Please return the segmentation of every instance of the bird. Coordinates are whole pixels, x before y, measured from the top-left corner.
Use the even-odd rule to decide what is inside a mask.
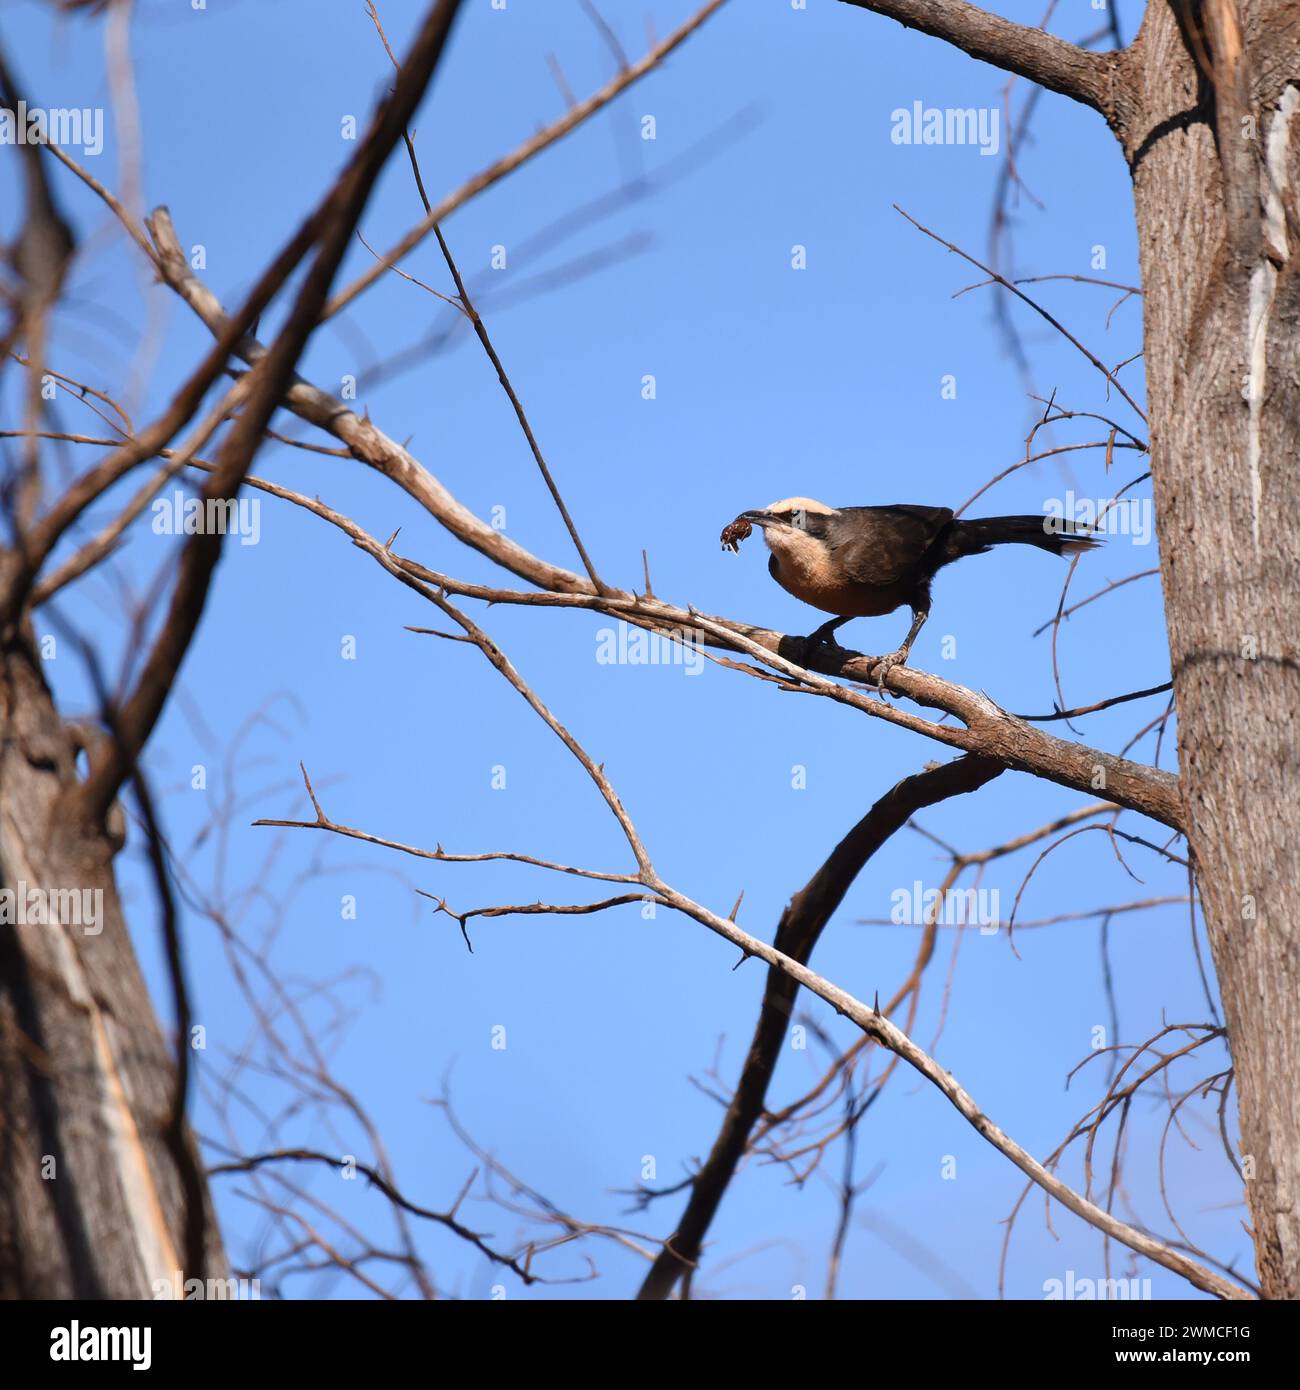
[[[815,608],[836,615],[803,640],[803,662],[841,626],[856,617],[884,616],[907,604],[912,612],[912,625],[900,647],[876,660],[877,688],[882,692],[890,670],[905,663],[931,609],[931,582],[938,569],[966,556],[985,553],[998,544],[1028,544],[1062,557],[1075,555],[1101,544],[1086,528],[1065,520],[1035,514],[961,519],[949,508],[904,504],[834,508],[809,497],[790,497],[741,514],[721,532],[723,548],[735,552],[754,526],[760,527],[770,553],[769,574],[790,594]]]

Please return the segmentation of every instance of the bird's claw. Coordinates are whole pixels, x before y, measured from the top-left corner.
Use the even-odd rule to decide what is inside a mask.
[[[883,701],[886,695],[885,682],[892,671],[896,667],[906,665],[909,653],[906,649],[901,648],[876,659],[875,671],[876,675],[875,683],[877,692]]]

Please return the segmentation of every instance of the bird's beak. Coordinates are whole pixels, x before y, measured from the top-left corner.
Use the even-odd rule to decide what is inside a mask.
[[[771,524],[776,524],[777,518],[767,511],[763,510],[750,510],[742,513],[738,519],[747,521],[761,528]]]

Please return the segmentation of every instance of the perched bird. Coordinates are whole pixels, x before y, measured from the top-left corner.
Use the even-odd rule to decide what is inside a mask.
[[[900,648],[878,659],[877,684],[881,689],[890,669],[906,662],[913,643],[929,615],[931,579],[940,568],[966,556],[983,553],[995,545],[1013,543],[1032,545],[1057,555],[1072,555],[1098,546],[1085,527],[1035,514],[963,520],[947,508],[903,505],[833,508],[810,498],[796,497],[775,502],[765,509],[745,511],[722,531],[723,547],[735,551],[754,525],[761,528],[770,553],[769,573],[784,589],[805,603],[836,616],[805,639],[805,659],[816,645],[827,641],[840,626],[854,617],[885,615],[904,605],[911,607],[913,624]]]

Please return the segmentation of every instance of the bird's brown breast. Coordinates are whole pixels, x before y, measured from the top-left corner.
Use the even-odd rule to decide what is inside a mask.
[[[838,577],[827,553],[822,546],[811,544],[774,548],[768,568],[772,576],[788,592],[803,602],[828,613],[848,617],[880,616],[894,611],[908,601],[900,584],[877,586],[845,581]]]

